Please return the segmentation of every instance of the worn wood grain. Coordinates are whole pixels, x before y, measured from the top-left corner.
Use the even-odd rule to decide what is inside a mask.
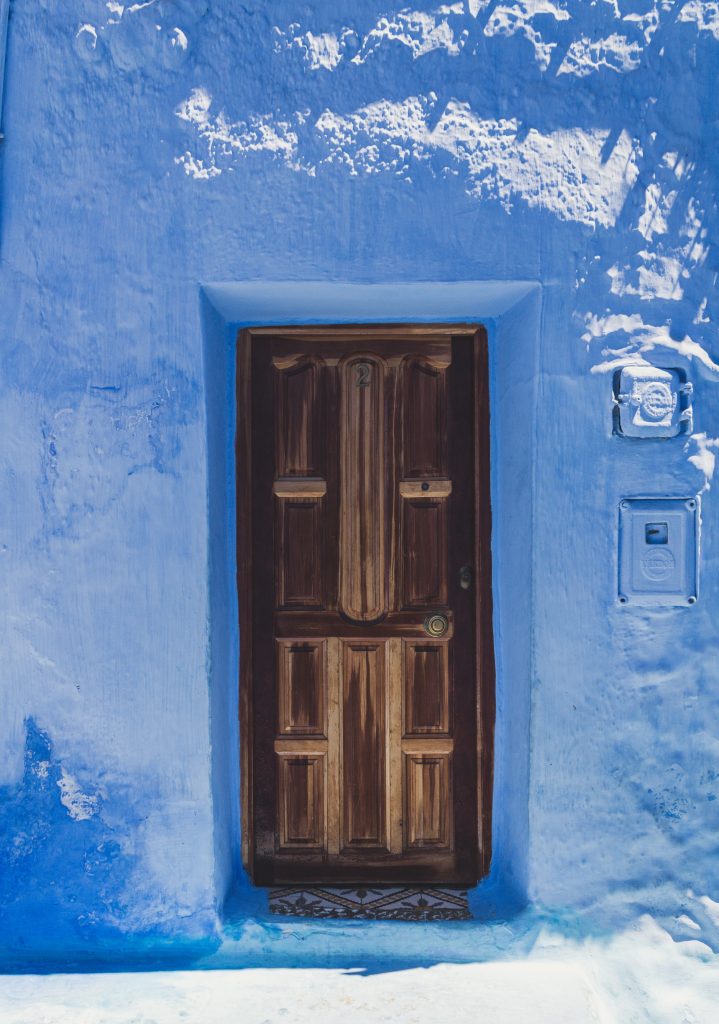
[[[256,884],[291,883],[472,882],[489,868],[491,795],[494,678],[491,651],[491,573],[489,569],[488,408],[485,332],[463,325],[357,327],[251,329],[238,337],[238,588],[240,593],[243,855]],[[438,639],[426,636],[425,619],[441,611],[448,619],[448,630]],[[461,567],[469,566],[475,580],[468,589],[460,586]]]

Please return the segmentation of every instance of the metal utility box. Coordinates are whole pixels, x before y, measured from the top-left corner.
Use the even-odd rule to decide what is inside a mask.
[[[636,438],[669,438],[689,432],[692,426],[692,384],[686,380],[686,375],[682,369],[668,369],[642,364],[626,366],[616,373],[614,379],[615,432],[622,436]]]
[[[618,599],[621,604],[684,605],[695,603],[697,599],[698,571],[698,537],[699,503],[698,498],[634,498],[622,500],[619,509],[619,566]]]

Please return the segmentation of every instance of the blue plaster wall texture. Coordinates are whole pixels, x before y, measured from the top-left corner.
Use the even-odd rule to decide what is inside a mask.
[[[494,626],[507,651],[521,635],[527,663],[500,666],[499,730],[514,715],[502,689],[519,672],[528,704],[516,709],[516,743],[498,748],[498,782],[524,825],[512,833],[522,899],[544,913],[614,929],[642,911],[668,917],[719,894],[719,660],[717,656],[719,522],[714,471],[719,439],[716,210],[719,7],[709,0],[469,0],[402,7],[385,0],[322,3],[153,0],[147,2],[11,0],[5,77],[0,214],[0,525],[2,692],[0,708],[0,936],[14,963],[86,953],[233,948],[240,957],[282,945],[237,864],[235,634],[217,638],[212,616],[232,608],[232,566],[217,556],[233,512],[220,498],[233,487],[223,439],[232,430],[230,323],[201,290],[206,282],[390,282],[535,281],[541,288],[541,327],[523,353],[509,322],[492,322],[494,422],[495,583],[521,611]],[[616,509],[622,496],[702,494],[701,600],[692,608],[620,607],[616,601]],[[611,377],[618,365],[641,361],[684,368],[696,387],[693,434],[672,440],[632,442],[612,435]],[[358,951],[397,942],[391,926],[337,929],[313,948]],[[480,933],[433,928],[402,944],[453,955],[451,935],[470,957]],[[221,910],[234,881],[236,934],[230,940]],[[531,482],[530,505],[515,487],[518,466]],[[525,790],[511,790],[517,764],[527,765]]]

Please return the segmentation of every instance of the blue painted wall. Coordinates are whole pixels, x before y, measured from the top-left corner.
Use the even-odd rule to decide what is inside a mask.
[[[493,312],[495,575],[507,612],[496,624],[499,647],[527,654],[500,665],[499,729],[509,730],[498,767],[515,893],[533,906],[614,927],[640,911],[670,917],[704,895],[717,897],[719,518],[713,469],[719,439],[716,214],[719,23],[716,3],[676,0],[476,0],[404,8],[363,0],[316,4],[157,0],[137,4],[11,0],[5,81],[0,206],[0,532],[2,688],[0,723],[0,933],[15,962],[86,952],[214,949],[223,939],[220,910],[234,879],[236,919],[262,911],[238,868],[234,668],[239,640],[217,625],[232,607],[232,568],[221,553],[232,510],[225,442],[231,427],[228,315],[200,289],[209,282],[535,281],[542,287],[531,333]],[[702,493],[701,595],[693,608],[644,610],[616,605],[616,508],[624,495]],[[627,359],[684,367],[696,386],[692,436],[635,444],[611,435],[611,373]],[[380,933],[368,928],[343,933],[352,949],[369,948]],[[264,950],[270,926],[259,924],[235,948]],[[452,953],[436,930],[421,940]]]

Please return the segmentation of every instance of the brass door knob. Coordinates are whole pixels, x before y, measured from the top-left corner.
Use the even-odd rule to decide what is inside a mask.
[[[425,632],[430,636],[435,637],[439,637],[444,635],[448,629],[449,623],[447,616],[440,613],[432,613],[426,617],[423,624]]]

